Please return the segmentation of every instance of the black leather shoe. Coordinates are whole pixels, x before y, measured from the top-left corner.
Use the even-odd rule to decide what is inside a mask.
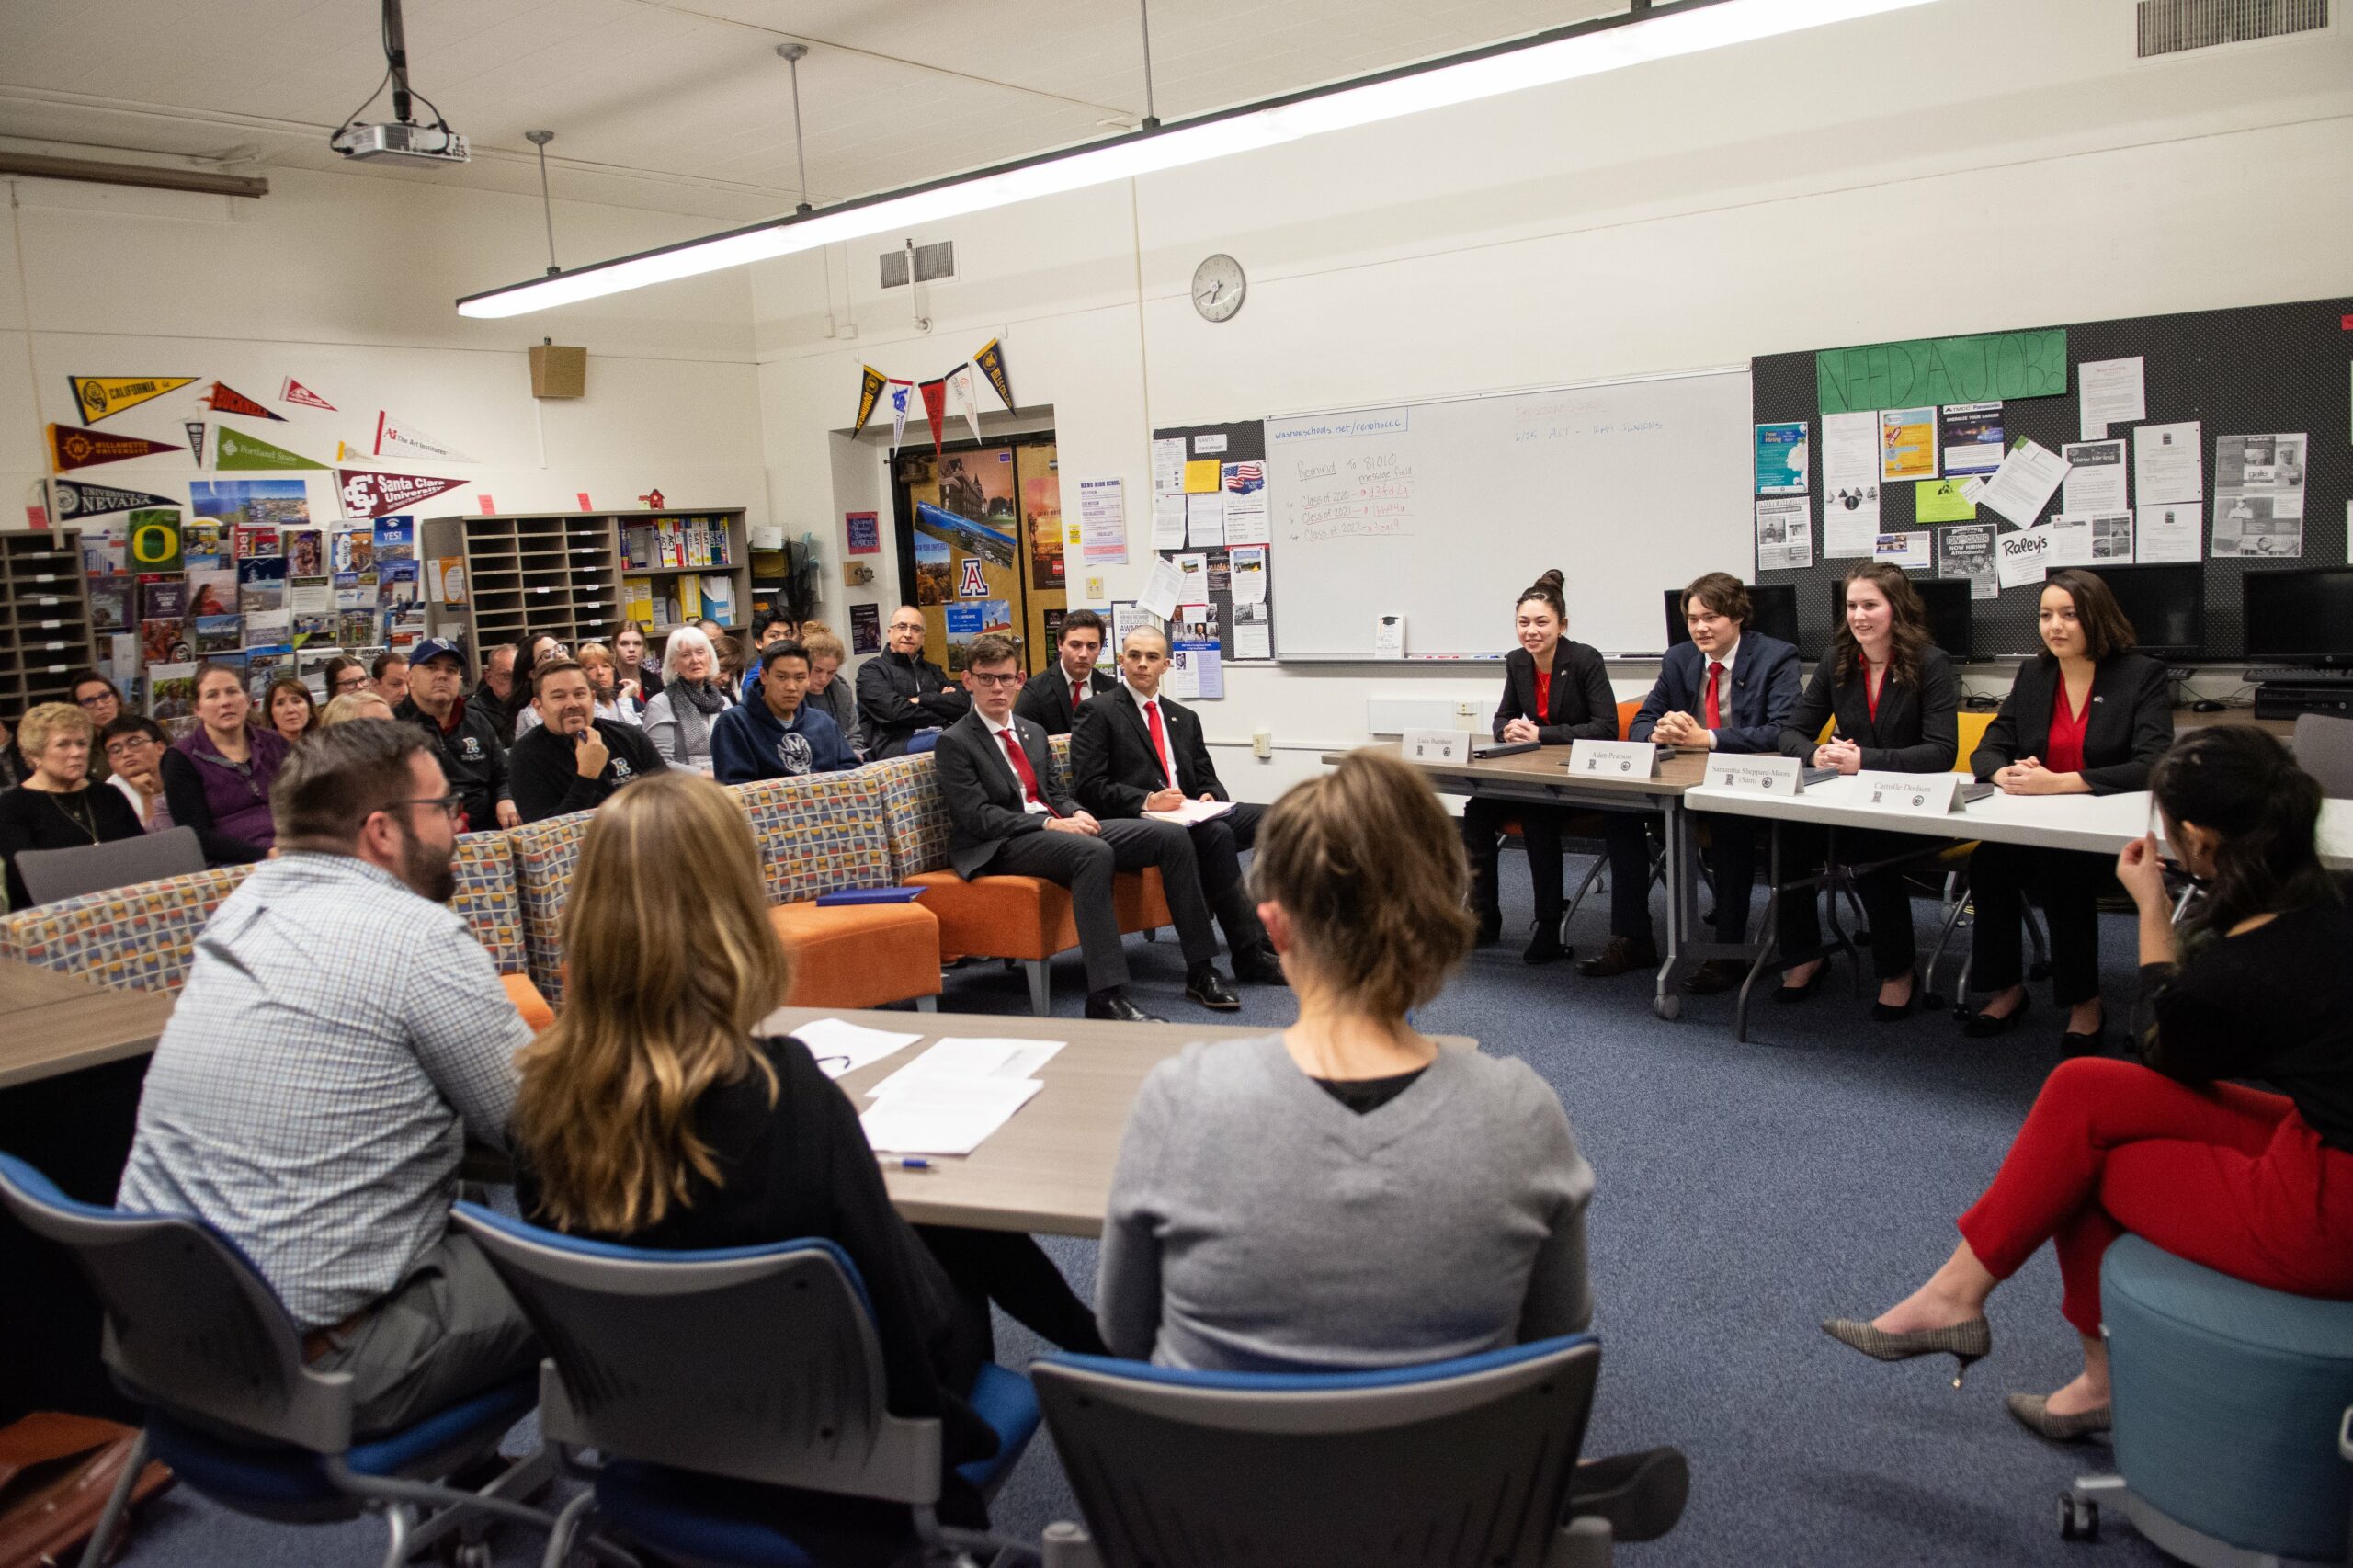
[[[1556,915],[1548,918],[1540,918],[1535,924],[1529,943],[1523,953],[1523,961],[1531,966],[1550,964],[1567,955],[1559,939],[1560,917]]]
[[[1706,960],[1684,981],[1683,989],[1688,994],[1697,995],[1712,994],[1736,989],[1745,982],[1751,965],[1741,960]]]
[[[2006,1015],[1997,1017],[1990,1017],[1981,1010],[1970,1017],[1963,1024],[1963,1036],[1974,1039],[1992,1038],[2016,1029],[2030,1007],[2030,995],[2022,996],[2018,1006]]]
[[[1211,964],[1202,964],[1188,972],[1185,994],[1188,999],[1206,1008],[1222,1011],[1239,1010],[1241,1000],[1230,988]]]
[[[1647,937],[1637,940],[1613,934],[1601,952],[1595,957],[1578,961],[1576,967],[1579,973],[1591,978],[1609,978],[1638,971],[1655,971],[1661,961],[1654,942]]]
[[[1279,955],[1268,945],[1244,949],[1233,955],[1232,964],[1234,979],[1240,983],[1277,985],[1289,984]]]
[[[1091,993],[1086,1003],[1085,1017],[1091,1020],[1150,1023],[1165,1021],[1138,1008],[1120,992]]]
[[[1887,1023],[1900,1021],[1909,1017],[1921,1001],[1922,990],[1921,979],[1915,970],[1912,979],[1912,989],[1905,1001],[1900,1004],[1874,1001],[1870,1016],[1873,1022]]]
[[[1828,971],[1827,960],[1818,963],[1813,974],[1803,983],[1793,985],[1785,983],[1776,988],[1773,994],[1773,1002],[1782,1005],[1794,1005],[1809,999],[1824,984]]]
[[[2107,1053],[2107,1040],[2104,1028],[2087,1032],[2063,1031],[2060,1040],[2063,1055],[2071,1058],[2086,1056],[2103,1055]]]
[[[1501,940],[1502,918],[1499,910],[1475,910],[1478,921],[1474,947],[1483,948],[1495,945]]]

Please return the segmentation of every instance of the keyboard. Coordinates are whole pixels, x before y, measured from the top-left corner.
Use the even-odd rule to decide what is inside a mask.
[[[2269,683],[2299,687],[2335,686],[2353,686],[2353,666],[2298,666],[2259,665],[2247,668],[2245,678],[2251,683]]]

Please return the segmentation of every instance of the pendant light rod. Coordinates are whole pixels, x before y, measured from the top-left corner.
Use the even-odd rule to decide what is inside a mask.
[[[808,46],[798,41],[778,45],[776,52],[787,62],[790,70],[796,154],[801,199],[795,209],[797,213],[806,214],[813,210],[810,203],[798,75],[798,62],[809,53]]]
[[[552,220],[546,151],[547,144],[554,139],[555,133],[548,130],[529,130],[525,132],[526,139],[533,143],[537,149],[540,176],[542,187],[543,207],[549,253],[548,277],[560,276],[562,270],[557,262]]]
[[[1146,115],[1142,123],[1143,130],[1156,129],[1161,123],[1156,115],[1151,51],[1149,17],[1149,0],[1139,0],[1146,104]]]

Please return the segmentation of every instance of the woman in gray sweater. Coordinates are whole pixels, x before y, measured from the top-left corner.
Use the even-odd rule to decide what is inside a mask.
[[[1522,1061],[1442,1048],[1406,1021],[1472,945],[1463,849],[1428,785],[1401,762],[1360,752],[1279,801],[1260,828],[1252,876],[1263,919],[1300,1004],[1300,1020],[1281,1034],[1189,1047],[1147,1076],[1126,1130],[1113,1182],[1100,1261],[1097,1316],[1114,1354],[1182,1368],[1264,1371],[1358,1369],[1427,1362],[1584,1330],[1592,1314],[1583,1214],[1594,1184],[1556,1095]]]

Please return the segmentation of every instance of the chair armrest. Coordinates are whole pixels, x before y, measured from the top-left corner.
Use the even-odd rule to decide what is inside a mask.
[[[1594,1516],[1580,1516],[1566,1522],[1555,1533],[1543,1558],[1543,1568],[1610,1568],[1614,1537],[1608,1522]]]
[[[1065,1521],[1049,1523],[1041,1536],[1041,1568],[1102,1568],[1102,1562],[1084,1526]]]

